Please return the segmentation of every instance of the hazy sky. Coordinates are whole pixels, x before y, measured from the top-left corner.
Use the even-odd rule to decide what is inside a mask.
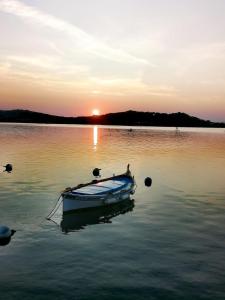
[[[0,0],[0,109],[22,108],[62,115],[89,115],[95,107],[102,113],[121,111],[131,109],[149,111],[172,112],[181,111],[207,119],[225,121],[225,0],[65,0]]]

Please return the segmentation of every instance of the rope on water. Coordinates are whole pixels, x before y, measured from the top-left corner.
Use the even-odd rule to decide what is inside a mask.
[[[57,201],[51,212],[50,212],[46,218],[47,220],[51,220],[51,219],[57,211],[63,200],[63,198],[61,194]]]

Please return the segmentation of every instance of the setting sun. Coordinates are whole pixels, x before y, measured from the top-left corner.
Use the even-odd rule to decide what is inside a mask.
[[[92,114],[97,116],[97,115],[101,114],[100,113],[98,109],[94,109],[92,112]]]

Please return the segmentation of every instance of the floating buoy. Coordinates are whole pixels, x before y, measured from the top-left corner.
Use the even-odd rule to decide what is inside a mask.
[[[9,244],[9,243],[11,239],[11,236],[17,231],[9,229],[8,227],[4,225],[0,225],[0,246],[4,246],[8,244]]]
[[[145,184],[145,186],[150,187],[152,184],[152,179],[150,177],[146,177],[144,182]]]
[[[5,171],[7,172],[11,172],[13,168],[12,164],[7,164],[3,167],[5,167]]]
[[[96,177],[100,177],[100,170],[102,169],[96,168],[95,168],[92,173],[94,173],[92,174]]]
[[[0,226],[0,239],[10,237],[11,235],[11,231],[7,226],[1,225]]]

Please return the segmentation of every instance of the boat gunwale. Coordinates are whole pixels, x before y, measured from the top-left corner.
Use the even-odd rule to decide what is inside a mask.
[[[133,178],[130,174],[124,173],[119,175],[118,175],[102,179],[99,180],[95,179],[88,183],[84,184],[78,184],[77,186],[70,188],[65,189],[62,193],[61,195],[64,196],[69,196],[67,195],[73,196],[70,198],[81,197],[90,197],[104,198],[104,196],[106,196],[110,194],[115,194],[123,192],[122,191],[126,192],[129,190],[123,190],[123,189],[118,192],[118,190],[113,193],[113,191],[110,191],[110,190],[102,194],[76,194],[78,195],[72,194],[72,191],[95,184],[111,180],[115,180],[116,178],[123,177],[131,179],[132,183],[132,185],[130,189],[132,189],[135,184],[134,177]]]

